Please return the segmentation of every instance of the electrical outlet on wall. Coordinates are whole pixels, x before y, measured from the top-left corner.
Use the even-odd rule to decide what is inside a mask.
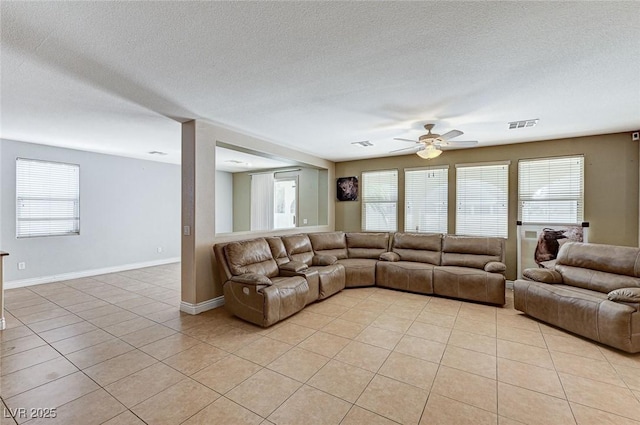
[[[26,263],[24,262],[18,262],[17,267],[18,265],[18,270],[25,270],[26,268]]]

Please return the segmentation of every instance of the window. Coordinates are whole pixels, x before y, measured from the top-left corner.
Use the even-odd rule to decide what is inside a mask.
[[[583,182],[584,176],[584,156],[579,156],[520,160],[518,173],[519,179],[519,208],[518,215],[520,220],[527,223],[579,223],[583,222],[584,198]]]
[[[405,169],[405,232],[420,232],[447,233],[448,207],[448,166],[421,169]]]
[[[362,172],[362,186],[363,190],[362,203],[362,227],[363,231],[397,231],[397,198],[398,176],[397,170],[387,170],[383,171]]]
[[[274,221],[274,178],[273,173],[260,173],[251,175],[251,223],[250,227],[251,231],[269,230],[273,229]]]
[[[16,164],[16,237],[21,238],[79,234],[80,219],[79,214],[79,165],[43,161],[18,158]]]
[[[486,236],[495,237],[507,237],[508,233],[508,174],[509,162],[486,164],[462,164],[456,165],[457,184],[456,205],[456,233],[462,235]]]

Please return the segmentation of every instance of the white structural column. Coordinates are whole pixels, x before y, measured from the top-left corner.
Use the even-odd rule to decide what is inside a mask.
[[[3,276],[3,264],[4,256],[9,254],[0,250],[0,330],[5,329],[6,325],[4,314],[4,297]]]

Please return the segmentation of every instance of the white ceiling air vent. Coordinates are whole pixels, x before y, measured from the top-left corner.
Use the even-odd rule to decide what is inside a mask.
[[[374,144],[369,141],[360,141],[358,142],[353,142],[350,144],[355,145],[361,147],[370,147]]]
[[[530,119],[528,120],[516,121],[508,123],[510,129],[522,128],[529,127],[534,127],[538,123],[539,119]]]
[[[237,164],[241,164],[245,163],[243,161],[235,160],[227,160],[224,162],[228,163]]]
[[[152,155],[156,155],[163,156],[168,155],[167,153],[159,151],[149,151],[148,154]]]

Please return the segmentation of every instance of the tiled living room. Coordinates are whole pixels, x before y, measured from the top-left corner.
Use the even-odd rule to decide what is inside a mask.
[[[573,335],[530,318],[513,309],[513,298],[509,290],[504,308],[373,287],[346,289],[265,330],[243,321],[218,308],[195,316],[179,312],[179,264],[173,264],[5,291],[8,326],[2,333],[2,371],[3,425],[16,423],[41,424],[344,424],[580,424],[632,424],[640,422],[640,358]],[[55,417],[25,420],[31,409],[50,409]]]

